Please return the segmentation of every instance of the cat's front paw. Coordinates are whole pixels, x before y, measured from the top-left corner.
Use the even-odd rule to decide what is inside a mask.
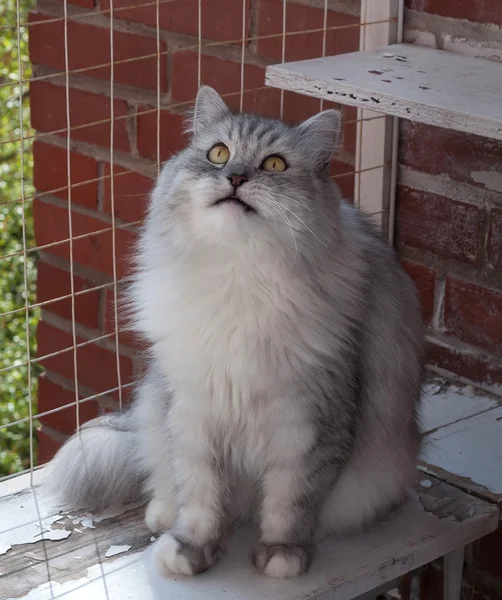
[[[153,550],[155,562],[161,572],[168,576],[172,574],[195,575],[205,571],[213,565],[218,559],[222,552],[221,547],[219,542],[208,542],[200,546],[195,546],[181,540],[172,534],[168,533],[161,536],[154,546]]]
[[[312,548],[308,546],[283,544],[274,544],[268,545],[260,542],[255,548],[252,557],[254,566],[261,572],[272,577],[281,578],[298,576],[307,570],[312,556]]]
[[[149,503],[146,509],[145,516],[145,522],[148,528],[154,533],[166,532],[173,527],[176,517],[176,510],[174,503],[154,497]]]

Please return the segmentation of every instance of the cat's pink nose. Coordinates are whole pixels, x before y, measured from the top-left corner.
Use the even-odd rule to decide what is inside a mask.
[[[232,185],[236,188],[243,184],[244,182],[248,181],[247,177],[243,175],[229,175],[228,178]]]

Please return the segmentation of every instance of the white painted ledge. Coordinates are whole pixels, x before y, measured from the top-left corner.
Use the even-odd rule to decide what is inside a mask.
[[[310,570],[303,576],[289,580],[274,580],[258,574],[252,567],[249,556],[255,537],[253,532],[241,531],[232,539],[227,553],[212,570],[193,578],[165,578],[154,572],[149,549],[153,537],[143,523],[143,508],[110,511],[100,516],[79,513],[59,514],[36,485],[44,478],[44,470],[35,472],[34,487],[29,487],[29,474],[0,485],[0,597],[10,599],[41,600],[224,600],[308,600],[349,600],[388,583],[428,562],[445,555],[495,530],[500,516],[497,504],[502,505],[502,406],[495,398],[478,394],[468,386],[457,386],[436,380],[425,385],[421,414],[425,441],[424,453],[418,483],[408,503],[398,511],[362,534],[339,540],[329,538],[320,545]]]
[[[502,64],[410,44],[395,44],[379,50],[372,50],[270,66],[266,70],[266,84],[273,87],[344,104],[372,110],[410,120],[502,140]]]
[[[422,420],[424,431],[424,441],[420,467],[425,472],[434,475],[458,488],[498,505],[502,510],[502,405],[498,399],[481,394],[469,386],[461,386],[449,385],[438,391],[432,383],[427,389],[422,398]]]
[[[2,598],[38,600],[154,600],[176,599],[181,600],[253,600],[260,598],[271,600],[289,600],[326,599],[349,600],[383,585],[496,529],[498,524],[498,510],[494,505],[469,495],[432,477],[424,476],[406,505],[365,533],[341,540],[327,540],[320,545],[309,572],[301,577],[287,580],[275,580],[259,574],[252,567],[249,556],[256,535],[250,530],[240,531],[231,541],[228,551],[209,572],[193,577],[162,577],[154,570],[149,549],[151,535],[143,524],[142,509],[109,512],[106,518],[72,512],[71,516],[55,513],[36,487],[0,500],[0,542],[7,551],[0,557]],[[121,555],[110,557],[110,548],[121,546]],[[45,541],[40,540],[39,531],[45,532]]]

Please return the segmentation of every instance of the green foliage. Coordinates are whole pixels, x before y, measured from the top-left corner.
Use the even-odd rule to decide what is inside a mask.
[[[23,213],[24,211],[26,248],[35,247],[34,239],[32,209],[32,198],[34,191],[32,183],[32,170],[33,166],[31,137],[33,132],[30,126],[29,111],[28,84],[23,82],[31,78],[31,68],[28,57],[28,29],[22,26],[19,31],[20,39],[18,45],[17,10],[16,0],[0,0],[0,26],[2,41],[0,50],[0,258],[0,273],[0,314],[17,311],[0,317],[0,369],[10,369],[0,372],[0,426],[29,416],[29,404],[28,366],[24,364],[28,359],[28,345],[31,357],[36,355],[36,327],[39,315],[36,309],[28,310],[28,336],[26,313],[23,309],[27,300],[30,305],[36,301],[36,253],[28,253],[26,263],[23,252]],[[30,427],[29,421],[0,430],[0,477],[29,467]],[[32,409],[35,413],[36,388],[38,369],[37,365],[31,365],[31,395],[34,401]],[[33,0],[20,0],[20,22],[25,22]],[[26,199],[24,210],[21,200],[23,188]],[[22,120],[20,116],[20,101],[22,105]],[[19,70],[20,64],[22,68],[22,82]],[[28,138],[21,142],[20,137]],[[27,278],[25,288],[25,269]]]

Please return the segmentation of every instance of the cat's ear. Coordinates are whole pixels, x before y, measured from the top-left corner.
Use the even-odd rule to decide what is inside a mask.
[[[216,122],[221,120],[230,114],[230,110],[217,92],[212,88],[208,86],[202,86],[199,90],[190,122],[188,128],[189,131],[197,135],[212,128]]]
[[[304,147],[309,159],[315,164],[316,169],[323,170],[327,168],[330,159],[337,147],[341,125],[341,115],[339,111],[330,109],[319,113],[305,121],[298,126],[301,135],[304,142]]]

